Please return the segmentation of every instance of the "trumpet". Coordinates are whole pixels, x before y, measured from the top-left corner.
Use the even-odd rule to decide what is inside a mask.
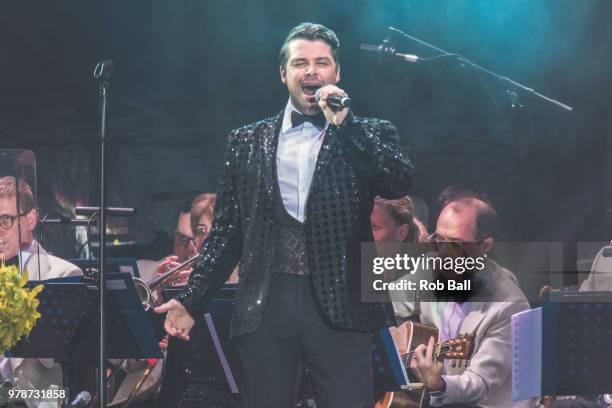
[[[148,282],[144,282],[142,279],[134,277],[133,280],[136,291],[143,306],[146,311],[161,304],[160,299],[156,299],[153,295],[153,292],[160,288],[171,276],[196,262],[200,255],[201,254],[197,254],[172,269],[162,274],[155,277]]]

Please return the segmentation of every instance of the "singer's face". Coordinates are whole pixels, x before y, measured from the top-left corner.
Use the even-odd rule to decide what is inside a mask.
[[[340,71],[334,59],[331,47],[323,41],[319,40],[312,41],[303,39],[291,40],[288,49],[288,58],[286,67],[280,67],[281,81],[287,86],[293,105],[301,112],[306,115],[315,115],[321,110],[315,100],[315,93],[317,89],[325,85],[338,83],[340,79]]]

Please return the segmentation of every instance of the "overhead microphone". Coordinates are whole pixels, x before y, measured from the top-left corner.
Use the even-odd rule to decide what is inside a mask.
[[[96,64],[94,70],[93,75],[95,79],[101,79],[108,80],[115,68],[115,65],[112,59],[106,59]]]
[[[400,59],[406,62],[416,63],[421,61],[421,59],[418,55],[410,54],[400,53],[395,50],[395,48],[385,44],[378,45],[366,44],[361,44],[359,49],[370,52],[375,52],[382,56]]]
[[[336,94],[332,94],[328,96],[327,101],[328,106],[334,110],[341,110],[347,107],[351,107],[352,99],[347,96],[340,95]],[[320,87],[315,93],[315,101],[318,103],[320,99]]]

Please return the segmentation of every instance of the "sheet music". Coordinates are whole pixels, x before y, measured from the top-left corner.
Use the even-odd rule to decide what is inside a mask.
[[[541,395],[542,381],[542,308],[537,308],[518,313],[513,315],[511,320],[512,340],[512,395],[513,401],[517,401],[524,400]]]

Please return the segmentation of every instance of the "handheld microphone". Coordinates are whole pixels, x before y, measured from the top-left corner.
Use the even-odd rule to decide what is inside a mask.
[[[69,405],[69,407],[85,407],[91,400],[91,394],[87,391],[82,391],[75,397]]]
[[[328,96],[327,101],[328,106],[333,110],[341,110],[347,107],[350,107],[352,100],[347,96],[333,94]],[[315,101],[318,103],[320,99],[320,87],[315,94]]]

